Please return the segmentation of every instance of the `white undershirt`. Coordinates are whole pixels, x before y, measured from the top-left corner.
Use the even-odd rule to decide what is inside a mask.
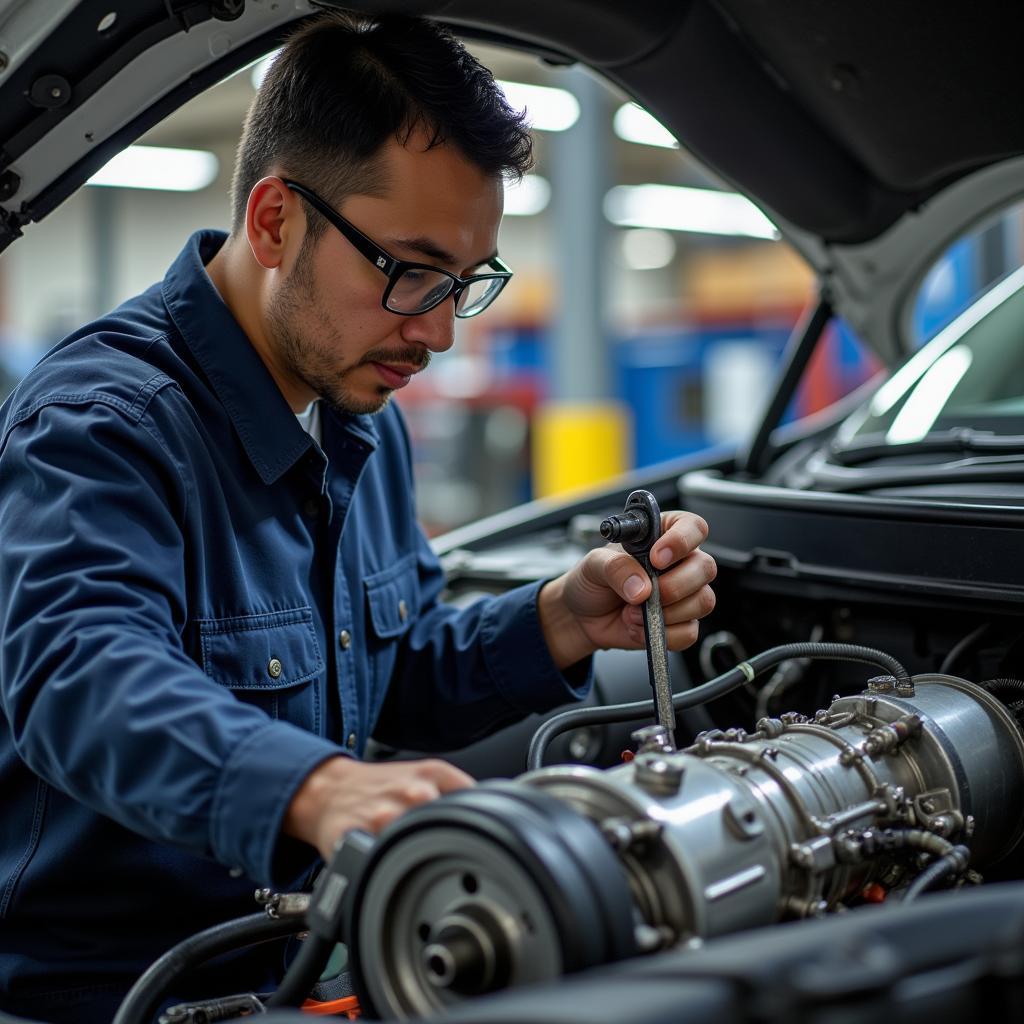
[[[314,400],[303,412],[295,414],[302,428],[313,438],[317,445],[322,447],[322,438],[321,421],[319,400]]]

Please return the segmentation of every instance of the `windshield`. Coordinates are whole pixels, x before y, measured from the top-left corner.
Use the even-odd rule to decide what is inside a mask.
[[[1024,267],[1004,279],[918,351],[838,430],[834,447],[838,450],[868,443],[885,445],[895,455],[900,445],[912,445],[941,432],[968,428],[980,434],[1024,435]]]

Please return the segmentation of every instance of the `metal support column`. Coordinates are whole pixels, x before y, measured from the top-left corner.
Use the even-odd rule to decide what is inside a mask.
[[[611,110],[607,92],[597,80],[582,69],[570,69],[561,84],[572,91],[580,105],[580,119],[569,129],[544,138],[550,150],[556,289],[552,328],[552,403],[542,409],[536,423],[534,458],[535,491],[539,496],[563,493],[594,484],[629,468],[632,452],[631,427],[623,408],[610,400],[613,390],[610,345],[607,324],[608,224],[603,211],[603,199],[611,184]]]
[[[117,245],[117,219],[120,202],[119,189],[101,186],[95,186],[84,191],[90,194],[91,239],[93,256],[91,263],[92,276],[90,292],[91,316],[98,317],[109,311],[116,301]]]

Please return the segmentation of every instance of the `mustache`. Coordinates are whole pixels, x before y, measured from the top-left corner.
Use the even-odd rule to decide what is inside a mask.
[[[414,348],[393,348],[389,349],[381,348],[371,350],[360,359],[360,364],[376,363],[394,364],[414,366],[419,370],[425,369],[429,364],[431,357],[430,351],[422,347]]]

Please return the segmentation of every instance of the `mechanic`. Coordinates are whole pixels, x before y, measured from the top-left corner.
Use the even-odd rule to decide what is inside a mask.
[[[334,13],[305,22],[276,59],[249,111],[234,173],[232,231],[195,233],[159,284],[61,342],[22,383],[0,413],[0,679],[4,716],[0,737],[0,1006],[50,1021],[107,1021],[139,972],[174,943],[204,927],[253,911],[254,885],[295,889],[348,828],[379,829],[407,808],[473,781],[443,760],[375,764],[360,760],[370,736],[400,747],[437,752],[467,743],[521,717],[585,696],[595,649],[643,647],[641,608],[651,586],[639,564],[615,546],[593,551],[564,576],[457,609],[440,602],[444,574],[415,521],[409,437],[390,395],[453,343],[454,317],[482,312],[508,278],[495,249],[505,177],[523,174],[531,159],[530,133],[486,72],[445,30],[403,17],[367,24]],[[655,551],[670,648],[692,645],[699,618],[712,609],[714,562],[699,549],[707,528],[697,516],[671,511]],[[283,968],[273,943],[199,974],[194,995],[273,988]]]

